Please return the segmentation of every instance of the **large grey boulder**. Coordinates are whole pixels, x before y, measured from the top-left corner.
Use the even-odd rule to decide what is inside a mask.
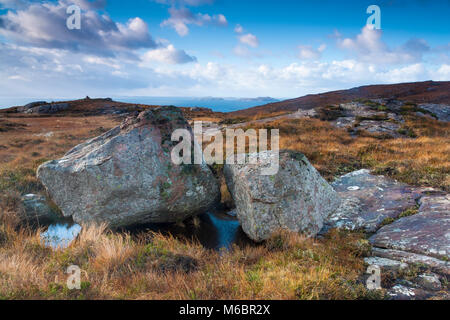
[[[207,165],[174,165],[171,160],[171,151],[178,142],[171,142],[172,132],[176,129],[187,129],[193,133],[178,107],[164,107],[145,111],[124,121],[121,125],[100,136],[75,147],[61,159],[48,162],[39,167],[37,175],[54,201],[60,207],[65,217],[72,216],[77,223],[94,222],[105,222],[114,228],[144,223],[177,222],[208,210],[219,197],[218,183]]]
[[[313,236],[322,228],[324,219],[340,205],[340,199],[333,189],[320,175],[303,154],[287,151],[280,152],[278,173],[272,176],[262,175],[262,170],[270,166],[270,162],[276,154],[270,151],[260,153],[256,164],[226,164],[224,170],[227,184],[237,207],[237,216],[245,233],[255,241],[262,241],[269,238],[277,229],[285,229]]]

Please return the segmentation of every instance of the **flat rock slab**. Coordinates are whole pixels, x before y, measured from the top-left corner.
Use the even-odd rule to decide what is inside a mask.
[[[374,235],[370,238],[370,242],[377,247],[399,250],[410,252],[447,260],[450,258],[450,194],[443,196],[437,196],[423,197],[421,200],[421,206],[418,214],[400,219],[389,225],[383,227]]]
[[[372,249],[373,258],[382,258],[399,261],[408,264],[413,264],[426,265],[434,272],[445,275],[450,276],[450,262],[424,255],[398,250],[377,248],[376,248],[376,247]]]
[[[418,106],[418,107],[432,113],[438,120],[443,121],[449,122],[450,120],[450,107],[449,105],[439,104],[422,104]]]
[[[381,176],[372,175],[369,170],[363,169],[345,175],[336,180],[332,185],[339,195],[343,200],[342,205],[327,220],[327,228],[341,228],[351,230],[363,229],[368,232],[374,232],[381,227],[386,218],[391,218],[395,219],[404,211],[417,205],[417,201],[427,189],[421,188],[415,188],[388,178]]]

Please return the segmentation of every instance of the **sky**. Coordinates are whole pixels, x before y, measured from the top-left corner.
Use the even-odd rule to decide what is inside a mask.
[[[234,97],[262,97],[289,98],[364,85],[434,80],[450,81],[450,0],[341,0],[310,1],[304,0],[136,0],[132,1],[110,0],[65,0],[43,1],[21,0],[0,0],[0,98],[21,97],[53,97],[66,98],[124,96]],[[66,12],[70,5],[77,5],[81,10],[80,29],[69,29],[66,22],[71,15]],[[371,14],[366,11],[371,4],[380,7],[381,30],[366,24]]]

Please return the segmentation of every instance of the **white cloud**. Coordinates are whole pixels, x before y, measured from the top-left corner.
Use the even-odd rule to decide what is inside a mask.
[[[75,2],[86,8],[82,21],[81,30],[69,30],[66,26],[67,13],[66,12],[67,4],[66,0],[61,0],[54,4],[50,3],[43,4],[29,3],[26,7],[0,15],[0,34],[19,43],[37,47],[65,49],[77,52],[86,52],[99,55],[113,55],[121,51],[126,51],[143,48],[152,48],[157,47],[149,32],[147,24],[141,19],[137,17],[129,20],[126,24],[117,23],[113,21],[106,15],[101,15],[89,8],[96,8],[102,5],[103,1],[90,2],[85,0],[79,0]]]
[[[234,31],[237,33],[239,33],[239,34],[244,32],[244,31],[243,27],[239,24],[238,23],[235,27]]]
[[[164,48],[160,48],[148,51],[143,55],[142,59],[145,63],[148,62],[155,61],[170,64],[183,64],[191,62],[195,62],[197,61],[196,57],[188,55],[184,50],[178,50],[171,44]]]
[[[322,53],[326,48],[326,46],[327,45],[323,44],[316,49],[311,46],[305,46],[301,45],[297,48],[299,48],[299,52],[298,57],[301,59],[307,60],[312,59],[320,59]]]
[[[365,26],[355,38],[341,38],[338,32],[337,41],[339,47],[348,51],[351,55],[355,55],[359,61],[363,61],[371,63],[394,64],[414,63],[422,61],[423,54],[430,50],[430,49],[426,41],[422,39],[412,39],[403,45],[393,49],[389,48],[382,40],[382,30],[378,30]]]
[[[192,24],[199,26],[210,24],[221,26],[227,26],[228,24],[226,17],[222,14],[212,15],[199,13],[195,14],[186,8],[177,9],[173,7],[169,9],[170,17],[169,19],[163,21],[160,26],[165,27],[165,26],[173,28],[180,36],[185,36],[189,33],[189,29],[188,25]]]
[[[442,64],[439,69],[436,71],[434,79],[441,81],[450,81],[450,65],[448,64]]]
[[[87,56],[83,58],[83,62],[84,61],[90,64],[95,64],[107,66],[116,70],[121,68],[119,62],[114,59],[110,59],[102,58],[95,56]]]
[[[259,46],[259,42],[258,38],[254,35],[250,33],[249,33],[239,37],[239,41],[242,43],[255,48]]]
[[[247,58],[251,57],[251,53],[249,49],[246,47],[238,45],[233,50],[234,54],[241,57]]]

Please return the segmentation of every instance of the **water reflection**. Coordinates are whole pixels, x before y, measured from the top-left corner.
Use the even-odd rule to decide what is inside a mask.
[[[197,240],[202,246],[208,249],[220,250],[221,249],[231,249],[233,244],[241,245],[251,243],[251,241],[244,233],[241,228],[238,220],[225,212],[211,212],[197,216],[200,220],[200,224],[196,226],[190,221],[186,221],[183,226],[172,224],[149,224],[129,229],[127,230],[133,233],[138,233],[148,231],[160,232],[163,234],[170,234],[177,238]]]
[[[81,230],[81,226],[77,224],[72,223],[57,223],[48,226],[47,230],[40,235],[44,241],[46,245],[54,249],[60,248],[64,248],[68,247],[73,240],[77,237]]]
[[[195,226],[192,220],[184,222],[184,226],[173,224],[147,224],[132,228],[124,229],[124,231],[128,231],[133,234],[137,234],[148,231],[160,232],[163,234],[170,234],[178,238],[198,241],[201,244],[208,249],[220,250],[221,249],[231,249],[233,244],[241,245],[246,244],[252,244],[251,240],[244,234],[236,217],[226,213],[217,211],[203,214],[198,216],[200,224]],[[47,231],[42,233],[42,238],[49,247],[55,248],[66,248],[77,237],[81,230],[81,226],[72,222],[62,221],[56,221],[48,225]]]

